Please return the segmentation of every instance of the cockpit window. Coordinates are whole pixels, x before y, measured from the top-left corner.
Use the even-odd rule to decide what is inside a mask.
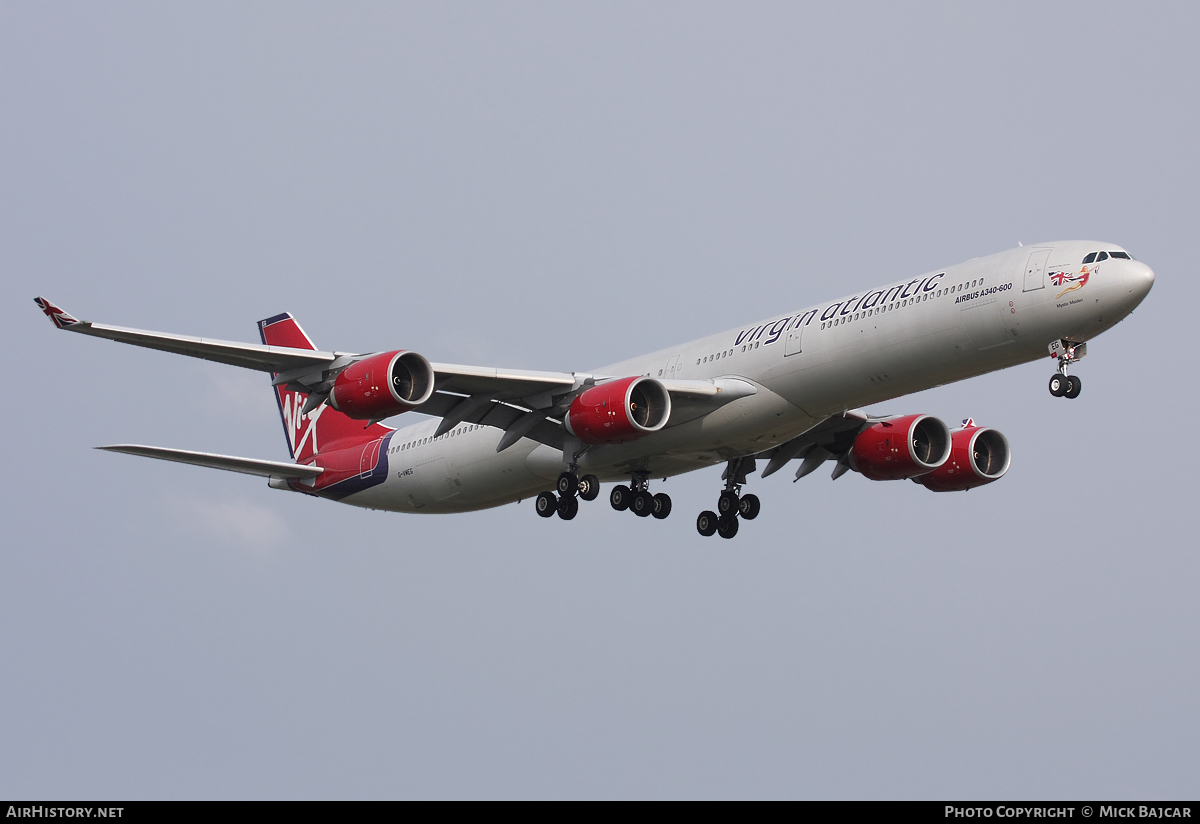
[[[1108,259],[1108,255],[1107,252],[1100,251],[1096,259],[1096,263]]]
[[[1082,260],[1083,264],[1089,264],[1094,262],[1096,258],[1097,252],[1091,252]]]
[[[1113,251],[1108,254],[1115,259],[1131,259],[1129,255],[1125,252],[1119,251]]]

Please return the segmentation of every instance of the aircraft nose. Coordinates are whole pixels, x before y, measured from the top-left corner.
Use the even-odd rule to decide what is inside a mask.
[[[1149,293],[1154,282],[1154,272],[1150,267],[1139,261],[1133,261],[1133,265],[1129,270],[1130,292],[1134,294],[1139,302]]]

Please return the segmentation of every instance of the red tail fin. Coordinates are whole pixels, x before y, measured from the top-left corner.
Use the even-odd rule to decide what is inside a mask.
[[[309,395],[303,392],[289,391],[281,386],[275,388],[276,395],[291,456],[298,463],[309,463],[316,452],[368,443],[384,436],[392,430],[377,423],[367,426],[340,413],[323,403],[305,414],[303,410]],[[315,346],[290,314],[285,313],[257,322],[264,345],[316,350]]]

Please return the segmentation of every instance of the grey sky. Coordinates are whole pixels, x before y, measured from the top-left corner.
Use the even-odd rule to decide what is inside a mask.
[[[7,353],[5,544],[0,560],[0,797],[676,796],[1174,798],[1200,795],[1200,568],[1194,535],[1197,389],[1191,335],[1198,291],[1191,263],[1197,222],[1197,10],[1190,4],[820,5],[666,4],[0,4],[0,330]],[[377,514],[269,490],[261,480],[91,451],[99,443],[137,442],[280,460],[287,447],[263,376],[55,332],[30,300],[40,293],[95,321],[252,341],[256,319],[291,310],[320,346],[354,351],[407,347],[440,361],[581,370],[876,284],[1034,241],[1092,237],[1121,244],[1157,271],[1156,288],[1136,314],[1090,345],[1078,402],[1049,397],[1050,360],[894,401],[871,411],[975,418],[1009,437],[1015,461],[1004,481],[969,493],[935,495],[913,484],[781,474],[751,485],[764,510],[732,543],[696,536],[693,516],[716,501],[720,469],[669,480],[675,515],[649,524],[593,503],[572,523],[536,518],[531,502],[461,517]]]

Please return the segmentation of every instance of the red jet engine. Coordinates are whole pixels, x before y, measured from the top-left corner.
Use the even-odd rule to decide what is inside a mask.
[[[565,418],[567,430],[585,443],[594,445],[623,443],[643,437],[664,427],[671,414],[670,394],[660,381],[640,376],[610,381],[588,389],[574,399]]]
[[[1007,439],[998,431],[990,428],[968,427],[954,432],[949,460],[932,472],[913,479],[935,492],[961,491],[980,486],[999,479],[1007,472],[1011,462],[1011,453]]]
[[[932,472],[947,462],[951,452],[951,435],[945,423],[938,419],[927,415],[911,415],[877,423],[862,431],[855,440],[849,454],[850,466],[871,480],[894,480],[914,478]]]
[[[428,400],[434,390],[434,372],[428,360],[416,352],[400,350],[372,355],[352,363],[337,376],[329,396],[329,406],[351,418],[362,420],[378,420],[410,410]]]

